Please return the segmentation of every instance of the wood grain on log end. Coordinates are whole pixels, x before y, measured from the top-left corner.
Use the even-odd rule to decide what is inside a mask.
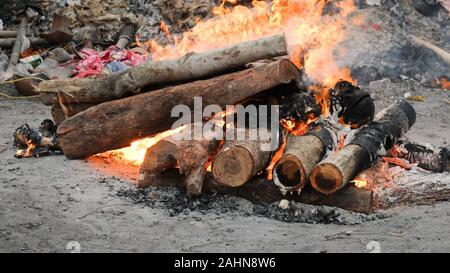
[[[320,192],[324,194],[329,195],[339,190],[342,186],[343,181],[343,177],[341,171],[335,165],[328,163],[322,163],[314,168],[311,174],[310,181],[311,179],[311,184],[313,188]]]
[[[305,170],[300,160],[296,156],[292,155],[284,155],[277,164],[274,171],[276,172],[279,180],[284,186],[289,187],[299,187],[303,188],[306,177]]]
[[[219,183],[232,187],[237,187],[242,185],[252,178],[254,171],[254,160],[250,152],[246,148],[238,146],[233,146],[235,147],[230,147],[221,152],[216,158],[212,166],[212,171],[215,177]]]

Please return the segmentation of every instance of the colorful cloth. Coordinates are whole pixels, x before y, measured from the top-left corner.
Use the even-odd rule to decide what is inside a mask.
[[[118,49],[114,46],[110,46],[107,50],[101,52],[91,49],[85,48],[80,51],[80,53],[84,58],[74,67],[77,73],[76,78],[83,78],[100,75],[103,71],[105,67],[108,63],[115,62],[121,62],[125,66],[129,67],[136,66],[140,65],[144,63],[148,60],[148,56],[135,53],[131,51],[127,50],[122,50]]]

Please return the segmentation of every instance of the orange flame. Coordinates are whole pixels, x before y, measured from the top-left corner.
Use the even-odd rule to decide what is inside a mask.
[[[354,183],[357,188],[367,188],[368,186],[368,181],[364,180],[353,180],[352,182]]]
[[[137,41],[138,45],[150,51],[154,60],[160,60],[178,58],[190,52],[201,52],[274,34],[285,33],[287,41],[289,54],[291,61],[303,69],[312,80],[318,82],[326,90],[333,87],[340,79],[354,82],[350,75],[350,69],[342,68],[334,61],[334,52],[337,47],[346,37],[345,24],[348,23],[347,17],[356,9],[353,0],[344,0],[336,4],[340,9],[340,13],[333,16],[324,14],[324,8],[329,0],[274,0],[269,3],[265,1],[253,0],[251,8],[236,4],[238,0],[222,0],[221,4],[212,11],[215,17],[202,21],[198,21],[196,26],[178,37],[173,37],[165,23],[161,22],[161,28],[173,44],[163,46],[152,40],[142,43]],[[131,147],[119,150],[124,157],[139,165],[142,161],[147,148],[162,138],[158,137],[134,142]],[[305,133],[311,123],[317,121],[317,116],[305,122],[295,122],[291,124],[290,133],[301,135]],[[322,107],[325,116],[329,115],[329,94],[325,92],[319,92],[317,98]],[[362,22],[360,16],[356,22]],[[285,149],[281,149],[281,154]]]

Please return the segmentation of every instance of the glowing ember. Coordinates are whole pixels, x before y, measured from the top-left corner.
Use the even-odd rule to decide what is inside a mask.
[[[365,180],[353,180],[352,182],[354,183],[357,188],[366,188],[368,186],[368,182]]]

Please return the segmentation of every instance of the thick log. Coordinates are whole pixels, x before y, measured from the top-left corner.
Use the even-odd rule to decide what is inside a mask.
[[[214,159],[212,166],[212,172],[215,179],[220,184],[231,187],[237,187],[241,186],[257,174],[264,170],[270,159],[271,153],[264,144],[270,145],[270,143],[260,140],[251,140],[249,137],[253,135],[257,137],[257,129],[250,129],[246,133],[247,140],[242,140],[226,141],[223,148]]]
[[[404,135],[415,122],[416,116],[414,108],[405,100],[402,100],[380,112],[372,123],[365,127],[360,129],[355,135],[354,139],[345,147],[336,153],[333,153],[313,169],[310,178],[313,188],[322,193],[328,195],[340,190],[344,187],[360,172],[376,162],[379,151],[383,148],[387,150],[391,149],[396,142]]]
[[[289,135],[287,139],[285,151],[281,158],[275,166],[273,176],[276,184],[284,191],[296,191],[300,192],[305,186],[312,170],[316,164],[320,162],[326,154],[327,150],[331,150],[333,147],[333,138],[330,132],[322,124],[310,130],[306,135],[302,136]]]
[[[155,185],[166,170],[178,168],[180,174],[184,176],[184,185],[190,197],[200,195],[202,192],[204,180],[211,157],[219,147],[220,141],[215,139],[191,140],[180,140],[173,137],[167,137],[154,145],[147,150],[144,161],[141,167],[138,182],[138,186],[142,188],[147,187],[151,185]],[[178,133],[183,135],[183,131]],[[193,129],[194,125],[190,127]]]
[[[58,125],[68,118],[69,118],[81,112],[86,110],[91,107],[92,107],[98,104],[96,103],[76,103],[72,104],[64,105],[65,109],[65,110],[59,105],[54,105],[51,110],[54,122]]]
[[[41,83],[38,88],[38,92],[42,92],[42,102],[47,105],[51,105],[56,104],[58,100],[57,93],[63,94],[65,102],[104,102],[125,97],[134,94],[142,92],[144,87],[176,82],[197,80],[216,75],[241,67],[248,63],[262,59],[272,58],[278,56],[282,56],[287,54],[286,44],[284,35],[276,35],[252,41],[248,41],[223,48],[200,53],[190,53],[179,59],[151,62],[132,68],[125,72],[102,78],[88,79],[71,79],[48,81]]]
[[[263,66],[229,74],[207,80],[161,89],[156,91],[138,95],[123,99],[105,103],[92,107],[64,121],[58,128],[58,135],[63,150],[66,156],[71,159],[85,158],[98,153],[129,146],[132,141],[153,135],[171,128],[176,118],[171,117],[172,107],[179,105],[186,105],[192,110],[194,106],[194,97],[201,97],[204,106],[214,104],[222,107],[235,104],[245,99],[281,84],[290,82],[294,80],[300,81],[297,67],[288,60],[281,60]]]

